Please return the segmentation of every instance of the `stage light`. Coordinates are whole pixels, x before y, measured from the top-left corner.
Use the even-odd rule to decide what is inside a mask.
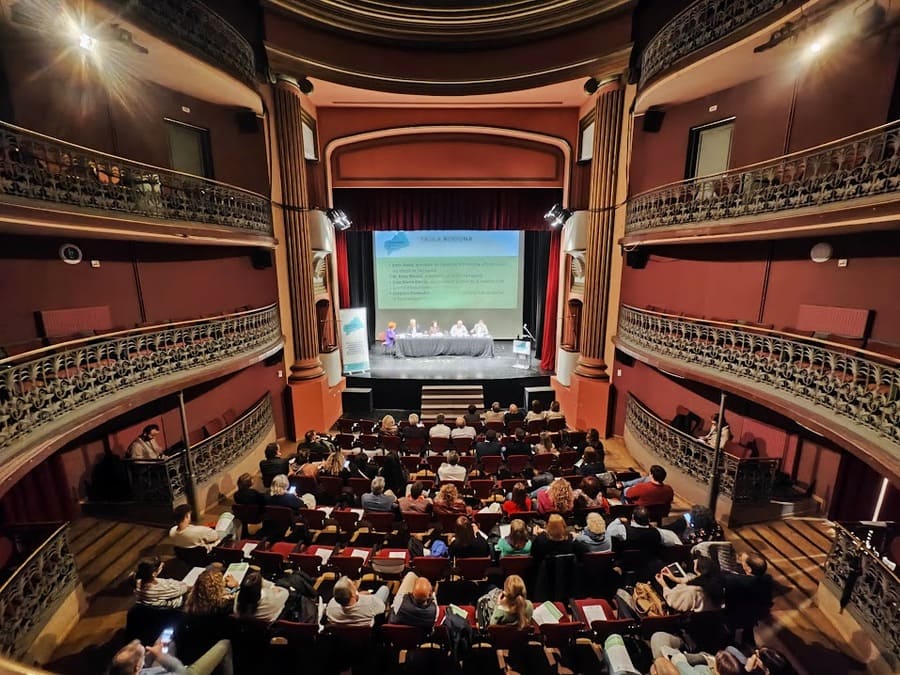
[[[352,222],[343,210],[331,208],[333,209],[327,209],[325,213],[334,228],[338,231],[346,231],[352,226]]]
[[[809,45],[808,49],[809,53],[814,55],[820,53],[824,48],[824,42],[821,40],[817,40]]]
[[[544,219],[552,229],[562,226],[572,215],[572,211],[568,209],[565,209],[558,203],[553,205],[549,211],[544,215]]]
[[[86,33],[81,33],[79,39],[79,47],[87,51],[93,51],[97,43],[96,39]]]

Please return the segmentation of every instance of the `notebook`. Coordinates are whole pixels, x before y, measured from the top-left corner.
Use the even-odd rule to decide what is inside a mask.
[[[606,621],[607,619],[603,606],[599,604],[591,605],[582,606],[582,610],[585,616],[586,621],[589,624],[595,621]]]
[[[550,601],[546,601],[533,609],[533,621],[539,625],[541,625],[548,623],[558,623],[563,616],[562,612]]]
[[[249,568],[249,563],[241,562],[243,563],[233,563],[229,565],[225,572],[226,576],[231,575],[239,585],[241,583]]]

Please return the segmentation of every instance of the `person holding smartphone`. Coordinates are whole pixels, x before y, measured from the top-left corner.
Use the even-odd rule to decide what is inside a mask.
[[[694,559],[693,574],[677,575],[668,567],[664,567],[656,576],[657,583],[661,586],[666,603],[676,612],[696,612],[716,610],[722,607],[724,596],[724,587],[718,566],[711,558],[700,556]]]
[[[147,647],[141,644],[139,640],[134,640],[118,651],[115,655],[108,671],[109,675],[161,675],[170,673],[178,675],[211,675],[218,667],[223,675],[233,675],[232,647],[229,639],[220,640],[216,643],[190,666],[186,666],[170,652],[170,643],[162,641],[162,636],[153,646]]]

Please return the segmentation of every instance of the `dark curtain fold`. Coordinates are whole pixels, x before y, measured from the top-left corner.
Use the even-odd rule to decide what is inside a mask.
[[[374,342],[376,331],[374,324],[375,308],[374,264],[372,242],[372,236],[370,232],[358,231],[351,230],[344,233],[346,237],[346,248],[348,267],[350,271],[349,298],[347,307],[363,307],[367,308],[369,343]]]
[[[334,207],[344,210],[352,221],[354,230],[521,230],[546,230],[543,216],[553,204],[561,200],[560,189],[490,188],[389,189],[382,190],[343,188],[334,190]]]
[[[548,258],[546,292],[545,297],[541,351],[542,356],[540,364],[541,368],[546,371],[555,371],[556,343],[556,336],[558,305],[560,261],[561,241],[561,232],[558,228],[551,233]]]
[[[544,317],[544,308],[546,300],[548,258],[550,249],[550,232],[545,230],[539,232],[531,231],[525,232],[523,307],[523,322],[536,339],[536,356],[541,357],[542,340]]]
[[[342,308],[349,308],[351,294],[350,283],[349,266],[346,237],[348,233],[341,231],[335,232],[335,257],[338,279],[338,292],[339,306]]]
[[[0,500],[0,523],[5,524],[66,521],[75,519],[78,515],[78,508],[70,489],[60,455],[53,455],[45,460],[18,481]]]

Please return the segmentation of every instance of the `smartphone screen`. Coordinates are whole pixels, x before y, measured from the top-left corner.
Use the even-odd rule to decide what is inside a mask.
[[[295,495],[296,495],[297,491],[297,487],[296,485],[292,485],[288,490],[288,494]]]
[[[174,628],[169,627],[164,630],[161,634],[159,638],[162,646],[162,653],[169,653],[169,646],[172,640],[174,632]]]

